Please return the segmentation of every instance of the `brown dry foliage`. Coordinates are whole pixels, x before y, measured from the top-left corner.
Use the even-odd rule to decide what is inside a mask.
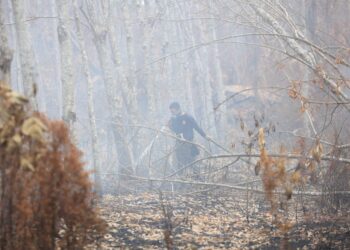
[[[282,214],[284,213],[277,208],[283,203],[285,203],[292,198],[294,190],[298,187],[305,185],[309,177],[312,182],[312,176],[315,176],[316,172],[316,165],[320,164],[323,152],[323,147],[319,140],[316,140],[315,144],[309,152],[309,159],[300,159],[297,166],[294,169],[294,171],[287,171],[286,167],[287,165],[287,159],[284,157],[276,158],[270,157],[265,147],[265,132],[263,128],[259,129],[258,139],[260,154],[260,158],[255,167],[255,171],[256,175],[261,175],[261,176],[266,197],[271,206],[271,211],[274,216],[274,224],[284,233],[288,232],[292,227],[292,223]],[[283,156],[286,154],[285,149],[281,147],[280,152]],[[300,145],[302,152],[305,146],[303,140]],[[282,199],[278,194],[283,194]],[[286,210],[289,206],[283,206]]]
[[[284,233],[288,232],[292,228],[292,224],[277,209],[279,200],[276,195],[279,191],[284,193],[284,203],[292,198],[293,190],[294,188],[303,183],[303,179],[299,169],[297,167],[294,172],[289,173],[286,169],[286,159],[282,157],[277,159],[270,157],[265,147],[265,138],[264,129],[260,127],[258,138],[260,153],[260,159],[256,166],[259,166],[259,171],[255,171],[258,175],[261,171],[261,176],[263,183],[265,194],[267,199],[271,205],[271,211],[275,218],[274,222],[277,227]],[[281,154],[285,154],[285,149],[281,146]]]
[[[68,129],[62,121],[51,121],[41,114],[30,112],[26,99],[5,86],[0,86],[0,176],[1,180],[0,195],[0,249],[81,249],[87,244],[94,242],[103,235],[105,224],[99,217],[92,204],[93,198],[91,185],[87,172],[83,170],[83,164],[81,160],[81,153],[70,141]]]

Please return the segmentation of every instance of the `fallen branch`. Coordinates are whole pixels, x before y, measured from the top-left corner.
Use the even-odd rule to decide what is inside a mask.
[[[136,179],[142,181],[148,181],[163,182],[178,183],[194,185],[206,186],[219,187],[226,188],[243,191],[246,191],[264,194],[265,192],[264,190],[258,189],[254,189],[245,187],[235,186],[227,184],[219,183],[202,182],[194,181],[190,181],[174,179],[151,178],[139,177],[141,176],[128,175],[128,177]],[[299,191],[293,194],[296,195],[300,195],[317,196],[333,194],[350,194],[350,191],[344,191],[324,192],[320,192],[316,191],[312,192],[303,192]],[[275,191],[274,194],[284,194],[284,192],[279,191]]]

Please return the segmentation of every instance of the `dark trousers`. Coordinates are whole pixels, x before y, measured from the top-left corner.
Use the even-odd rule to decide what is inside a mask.
[[[177,170],[181,169],[186,166],[190,165],[193,161],[194,162],[199,152],[196,146],[196,145],[186,142],[177,140],[176,142],[175,149],[177,163],[176,166]],[[196,166],[191,166],[188,168],[194,171],[190,171],[188,172],[192,172],[196,175],[200,174],[199,173],[199,171]],[[183,175],[185,171],[184,169],[184,171],[181,171],[177,174],[182,175]]]

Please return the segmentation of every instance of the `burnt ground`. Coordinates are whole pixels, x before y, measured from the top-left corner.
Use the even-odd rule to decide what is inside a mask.
[[[100,249],[164,249],[168,247],[172,249],[313,249],[350,249],[350,217],[348,213],[328,215],[323,215],[310,208],[308,212],[294,213],[289,211],[288,220],[294,225],[286,235],[274,226],[268,205],[251,200],[247,200],[232,194],[217,193],[212,195],[198,193],[183,195],[148,193],[141,194],[114,196],[105,194],[100,204],[102,214],[109,226],[108,232],[100,244]]]

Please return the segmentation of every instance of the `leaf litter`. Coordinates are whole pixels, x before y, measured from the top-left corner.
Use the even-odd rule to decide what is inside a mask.
[[[348,216],[327,217],[305,214],[296,221],[290,216],[294,226],[286,235],[276,228],[272,222],[273,218],[267,206],[260,206],[256,203],[247,205],[246,201],[238,195],[208,194],[181,195],[173,193],[161,196],[155,192],[129,195],[104,195],[99,204],[102,216],[108,223],[109,227],[108,232],[100,243],[100,249],[167,249],[167,241],[171,241],[172,249],[350,249],[350,224]],[[165,237],[167,231],[169,238]]]

